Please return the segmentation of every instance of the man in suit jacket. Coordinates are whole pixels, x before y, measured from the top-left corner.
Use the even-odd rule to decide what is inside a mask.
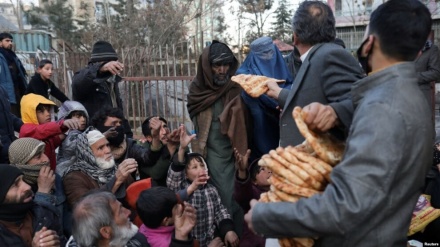
[[[278,99],[279,105],[283,109],[280,121],[280,146],[296,145],[301,143],[304,139],[300,133],[292,117],[292,111],[295,106],[303,107],[313,102],[317,102],[327,105],[324,111],[319,112],[312,125],[324,131],[337,127],[332,124],[336,118],[340,120],[335,122],[343,129],[350,126],[353,110],[350,93],[352,83],[362,78],[364,74],[359,64],[351,54],[338,45],[333,43],[335,36],[335,19],[332,11],[327,4],[317,1],[309,1],[302,4],[295,14],[292,23],[293,28],[294,44],[299,51],[302,64],[295,78],[291,89],[282,89],[274,82],[268,82],[269,90],[267,94],[271,97]]]

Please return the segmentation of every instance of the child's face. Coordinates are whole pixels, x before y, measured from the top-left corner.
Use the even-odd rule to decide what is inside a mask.
[[[208,170],[205,164],[197,159],[195,158],[193,158],[189,163],[187,166],[186,170],[186,174],[187,178],[191,181],[194,181],[198,176],[206,174],[207,175]]]
[[[87,122],[87,118],[83,111],[73,111],[71,114],[71,119],[74,119],[78,121],[80,125],[79,128],[80,132],[81,131],[85,130]]]
[[[53,68],[52,64],[48,64],[50,63],[43,65],[43,68],[38,68],[38,72],[43,79],[45,80],[49,80],[52,75],[52,66]]]
[[[265,167],[259,167],[260,170],[256,176],[254,181],[255,185],[262,187],[266,187],[271,185],[270,184],[268,181],[269,178],[271,177],[272,173],[270,170]]]
[[[50,108],[49,106],[45,106],[42,110],[36,110],[36,113],[39,124],[43,124],[46,123],[51,122],[51,113]]]

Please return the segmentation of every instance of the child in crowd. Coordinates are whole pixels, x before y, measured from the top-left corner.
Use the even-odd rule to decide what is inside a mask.
[[[23,123],[24,123],[20,130],[19,137],[31,137],[43,141],[46,145],[44,153],[49,157],[51,170],[55,170],[56,166],[56,157],[55,150],[61,143],[65,137],[64,133],[70,129],[79,129],[79,122],[73,119],[63,120],[56,122],[54,120],[54,111],[55,103],[40,95],[34,94],[26,94],[21,100],[21,114]]]
[[[139,230],[147,239],[151,247],[168,247],[172,241],[175,242],[174,235],[182,234],[181,230],[184,230],[183,235],[187,236],[194,226],[196,222],[196,217],[194,217],[194,223],[185,227],[186,230],[182,229],[181,224],[177,225],[178,229],[175,229],[174,222],[178,215],[176,215],[177,207],[183,207],[178,204],[178,199],[176,194],[170,189],[165,187],[158,186],[142,191],[136,203],[137,212],[143,223]],[[193,246],[193,239],[189,237],[187,241],[177,241],[184,246]],[[184,211],[195,213],[195,209],[189,204],[185,202],[185,207]]]
[[[71,130],[66,133],[66,137],[59,148],[57,156],[57,163],[56,172],[62,177],[63,177],[69,166],[76,161],[76,155],[77,135],[83,132],[89,124],[89,116],[84,106],[80,103],[76,101],[71,101],[67,100],[59,107],[58,118],[60,120],[73,119],[79,122],[79,128],[76,130]]]
[[[44,60],[40,60],[36,72],[30,81],[25,94],[29,94],[32,93],[44,96],[45,98],[49,99],[49,94],[56,98],[58,100],[63,103],[67,100],[69,100],[67,96],[56,87],[56,86],[50,79],[52,75],[53,65],[51,61],[46,59],[42,59]]]
[[[253,199],[259,200],[261,193],[269,191],[270,187],[268,180],[273,173],[266,168],[258,165],[259,158],[255,160],[248,166],[248,162],[251,150],[247,150],[247,152],[244,156],[239,154],[238,150],[234,148],[236,171],[234,193],[234,198],[242,208],[245,213],[250,210],[250,201]],[[265,247],[265,239],[261,236],[255,234],[250,230],[244,221],[243,228],[243,232],[240,241],[240,247]]]
[[[167,186],[174,191],[179,193],[182,200],[187,201],[197,209],[197,224],[192,232],[194,237],[199,241],[201,247],[205,247],[217,237],[221,238],[226,246],[238,247],[239,241],[237,234],[234,231],[234,226],[230,215],[225,207],[222,203],[217,190],[212,184],[208,183],[209,178],[206,164],[204,159],[201,154],[195,153],[188,153],[185,151],[189,143],[196,135],[188,136],[184,126],[180,126],[180,144],[178,152],[173,158],[173,161],[168,172],[167,182]]]

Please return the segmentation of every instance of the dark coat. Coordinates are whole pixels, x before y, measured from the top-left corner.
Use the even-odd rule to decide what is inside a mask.
[[[31,210],[32,216],[33,235],[37,232],[41,230],[45,225],[49,230],[53,230],[57,232],[60,238],[60,246],[65,246],[66,242],[67,242],[65,237],[62,232],[62,227],[60,226],[58,218],[60,217],[57,212],[57,209],[53,206],[48,204],[42,203],[35,203]],[[23,241],[21,237],[12,233],[6,228],[0,224],[0,246],[6,246],[23,247],[27,246]]]
[[[37,73],[35,73],[35,74],[31,79],[25,93],[26,94],[32,93],[41,95],[49,99],[49,94],[51,95],[64,104],[64,100],[65,101],[70,99],[62,92],[61,92],[51,80],[44,81],[41,77],[41,75]]]
[[[105,107],[113,107],[110,91],[110,86],[113,86],[116,98],[117,107],[123,111],[123,105],[118,85],[122,80],[122,78],[118,76],[113,77],[111,73],[100,73],[99,70],[103,65],[103,63],[94,63],[73,74],[72,91],[73,100],[82,103],[87,111],[91,119],[96,112]],[[124,119],[124,130],[126,135],[131,138],[133,135],[131,128],[127,120]]]
[[[22,120],[14,115],[10,111],[10,103],[8,99],[7,93],[3,86],[0,86],[0,163],[9,163],[8,154],[9,145],[16,139],[14,132],[15,131],[19,132],[21,127],[23,124]]]

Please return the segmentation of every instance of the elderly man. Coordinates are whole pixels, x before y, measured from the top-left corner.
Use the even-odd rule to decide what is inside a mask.
[[[114,193],[118,199],[123,199],[126,194],[126,187],[134,181],[130,174],[136,171],[138,165],[135,159],[126,159],[116,167],[113,156],[111,152],[109,143],[103,134],[96,130],[87,129],[85,132],[78,135],[77,150],[77,161],[68,168],[63,178],[64,187],[68,202],[72,206],[82,196],[93,189],[104,188]]]
[[[0,85],[2,85],[8,94],[8,98],[10,103],[10,109],[12,113],[18,117],[21,117],[20,110],[20,104],[21,98],[25,93],[27,86],[27,74],[21,62],[13,50],[13,36],[9,33],[0,33]]]
[[[70,229],[69,219],[64,218],[64,210],[67,209],[66,200],[62,183],[61,177],[49,168],[49,158],[44,153],[46,143],[33,138],[21,138],[13,141],[9,148],[9,158],[12,164],[21,170],[24,174],[23,179],[26,183],[30,185],[32,190],[35,195],[34,202],[42,202],[50,204],[57,208],[59,217],[60,225],[64,226]]]
[[[105,247],[116,246],[139,247],[149,247],[150,245],[142,234],[138,232],[138,227],[129,220],[130,211],[121,205],[121,204],[112,193],[104,191],[93,191],[82,198],[75,206],[73,213],[73,235],[66,246],[90,246]],[[194,227],[196,219],[195,209],[187,203],[185,209],[179,204],[173,210],[173,219],[176,229],[171,242],[170,247],[184,247],[193,246],[193,242],[189,235],[190,231]]]
[[[353,107],[350,95],[350,91],[353,83],[362,78],[364,73],[358,63],[353,56],[339,45],[334,43],[336,33],[335,28],[335,18],[330,7],[321,1],[304,1],[297,10],[292,20],[294,43],[299,52],[302,64],[297,73],[291,88],[280,88],[277,83],[272,81],[268,83],[269,90],[267,95],[278,100],[279,105],[283,110],[280,117],[280,146],[297,145],[303,142],[304,138],[299,131],[292,117],[292,111],[295,106],[303,107],[313,102],[318,102],[326,105],[315,120],[310,126],[325,131],[331,129],[333,133],[343,139],[351,123],[353,112]],[[337,117],[339,121],[334,121]]]
[[[291,203],[286,202],[264,203],[251,202],[251,209],[245,217],[250,228],[263,235],[273,237],[309,237],[318,238],[314,246],[343,247],[385,246],[390,247],[407,245],[407,235],[412,213],[421,192],[424,182],[424,177],[429,167],[425,165],[432,161],[432,149],[434,134],[430,111],[426,106],[426,100],[417,83],[418,78],[413,61],[423,46],[430,31],[432,23],[430,12],[424,4],[417,0],[388,0],[372,12],[364,41],[358,50],[358,58],[364,69],[369,75],[353,84],[351,92],[355,111],[343,158],[331,173],[330,182],[323,193]],[[308,114],[312,119],[323,105],[316,103],[314,107],[304,107]],[[304,1],[297,11],[303,10]]]
[[[17,168],[13,166],[0,163],[0,246],[28,247],[29,246],[35,247],[40,246],[64,246],[65,242],[65,237],[61,232],[61,228],[58,219],[58,215],[56,210],[52,205],[43,203],[37,203],[33,202],[33,193],[30,186],[23,180],[23,173]]]
[[[73,100],[77,101],[84,105],[88,113],[91,117],[102,107],[116,107],[123,110],[123,106],[119,89],[118,83],[122,81],[120,74],[124,70],[124,65],[118,61],[118,56],[111,44],[105,41],[97,41],[93,46],[90,60],[87,66],[74,74],[72,84],[72,88]],[[134,136],[127,120],[124,120],[124,132],[130,137]]]
[[[123,123],[123,112],[118,108],[105,107],[97,112],[91,120],[93,126],[106,135],[113,157],[117,165],[127,158],[132,158],[136,160],[140,167],[152,166],[159,159],[160,155],[159,148],[160,150],[161,145],[160,141],[153,142],[150,148],[146,148],[138,144],[131,138],[124,134]]]
[[[203,155],[208,165],[213,184],[217,187],[223,203],[226,207],[234,220],[235,228],[240,232],[243,216],[240,208],[234,200],[231,192],[234,190],[234,177],[235,169],[233,147],[237,148],[240,154],[244,155],[248,147],[246,121],[246,108],[240,96],[241,87],[230,79],[235,73],[238,67],[238,62],[229,47],[225,44],[214,40],[211,45],[203,50],[198,63],[198,68],[196,76],[190,85],[188,97],[188,110],[198,137],[192,141],[191,145],[192,151]]]

